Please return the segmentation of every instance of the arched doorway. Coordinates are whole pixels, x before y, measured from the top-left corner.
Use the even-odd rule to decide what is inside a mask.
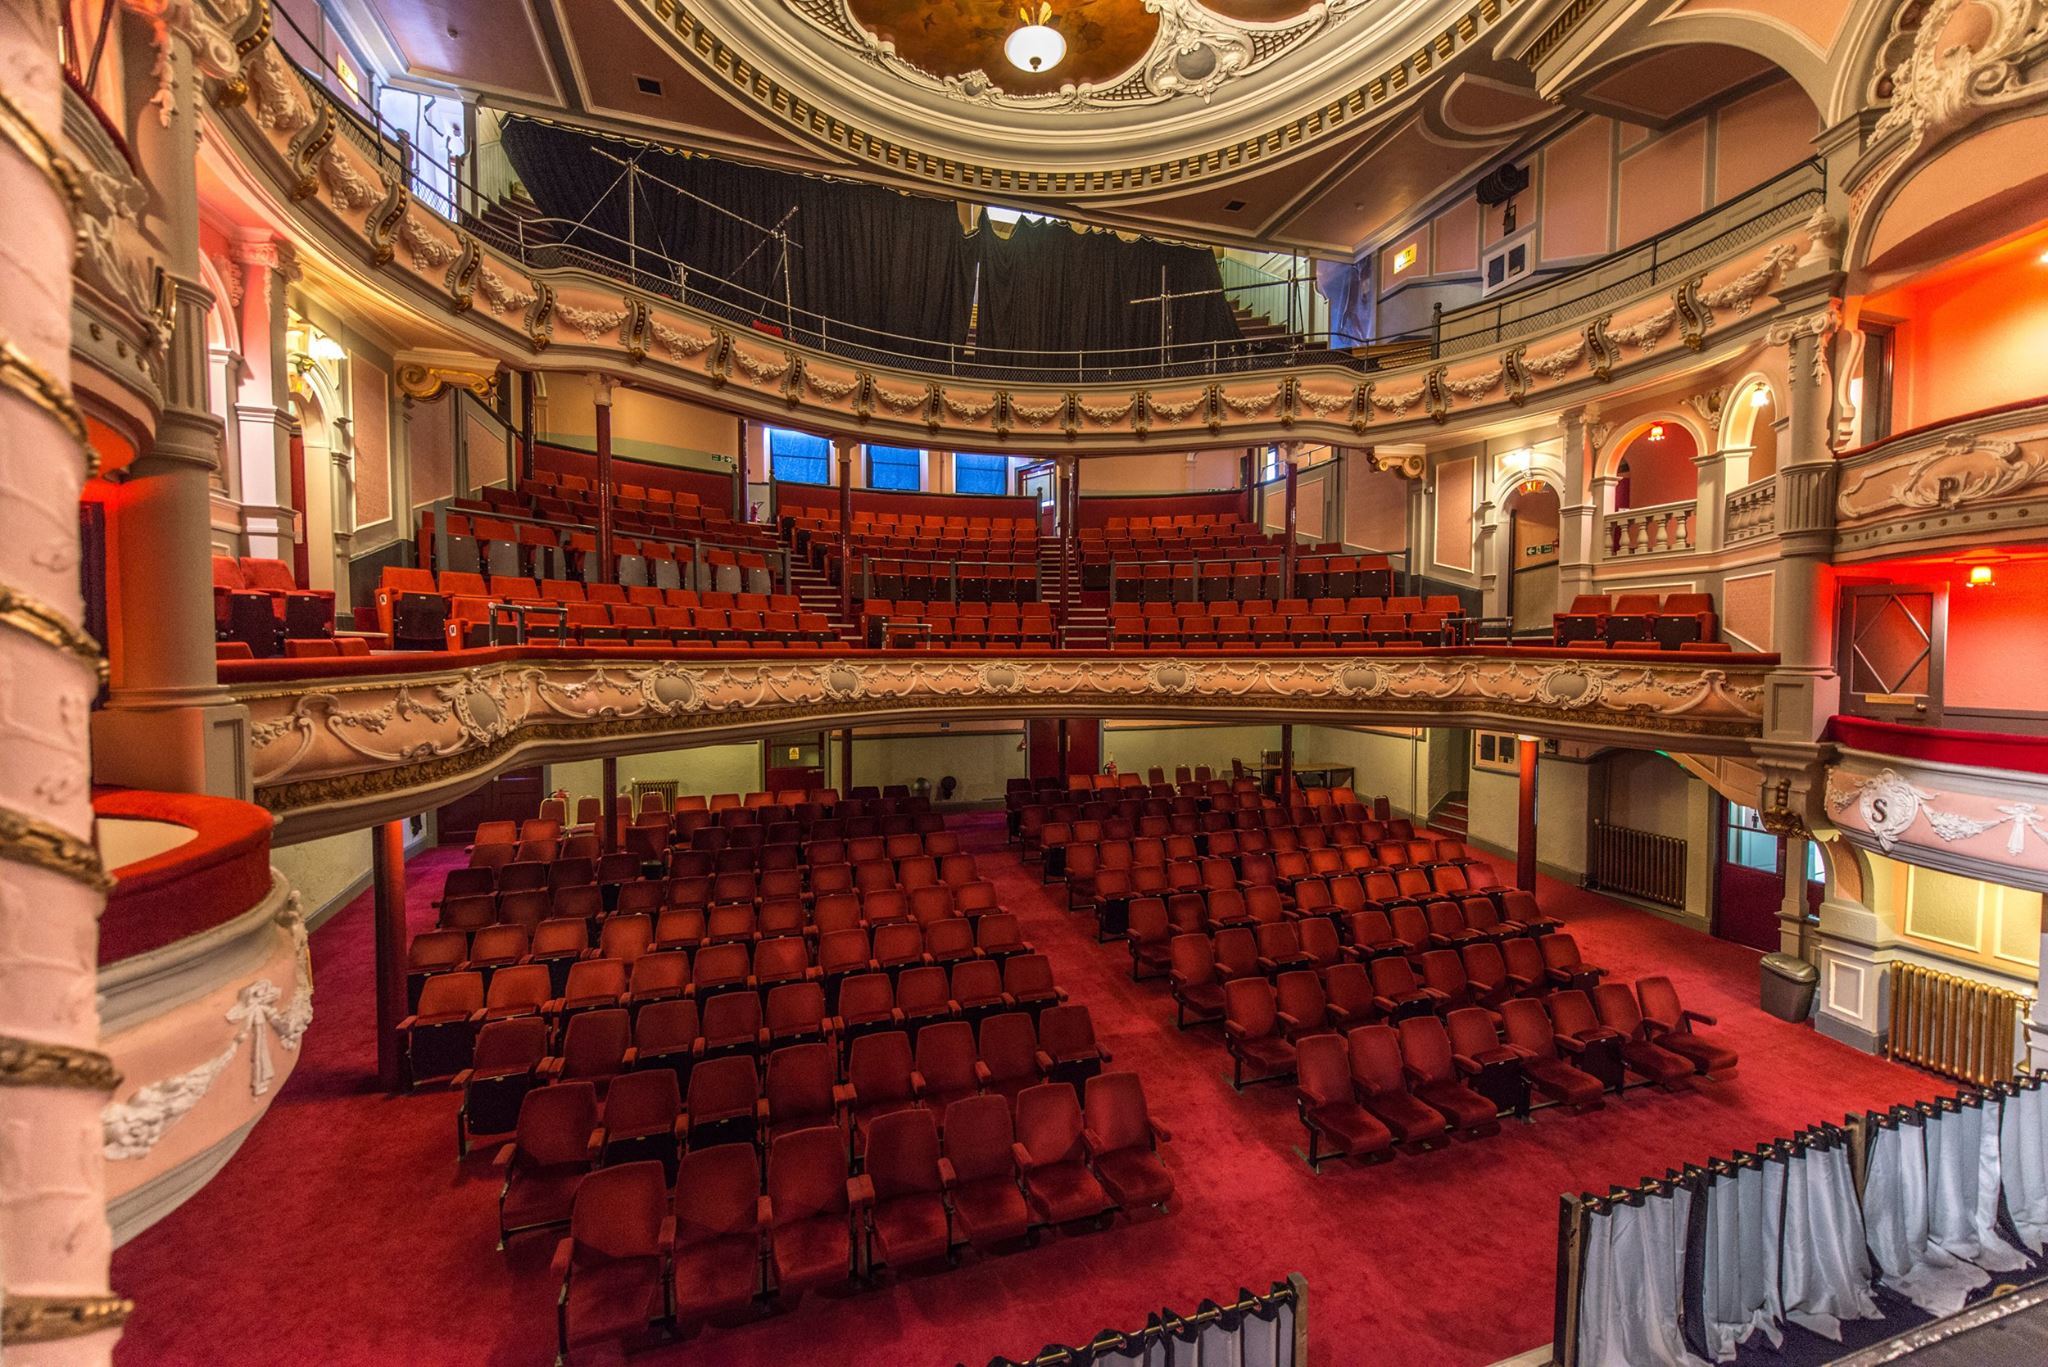
[[[1506,610],[1515,634],[1548,634],[1555,614],[1560,610],[1560,500],[1557,490],[1545,481],[1531,479],[1518,486],[1506,500],[1507,539]]]
[[[1609,472],[1611,484],[1604,550],[1611,557],[1693,548],[1698,479],[1696,460],[1702,446],[1690,425],[1668,417],[1648,417],[1624,434],[1614,451]]]

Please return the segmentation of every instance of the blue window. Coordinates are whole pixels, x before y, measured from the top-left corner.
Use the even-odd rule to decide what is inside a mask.
[[[961,453],[954,456],[954,488],[957,493],[984,495],[1003,495],[1008,493],[1010,458],[1006,456]]]
[[[832,483],[830,442],[824,437],[788,430],[770,428],[767,432],[770,478],[792,482],[823,485]]]
[[[871,488],[883,490],[918,491],[922,489],[923,452],[917,449],[880,446],[868,446],[868,483]]]

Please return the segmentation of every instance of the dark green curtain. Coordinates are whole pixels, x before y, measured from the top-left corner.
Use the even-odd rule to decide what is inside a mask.
[[[1061,222],[1023,219],[1005,240],[986,230],[979,235],[981,266],[977,345],[990,351],[1037,352],[1098,351],[1126,353],[1123,358],[1105,357],[1098,364],[1150,365],[1158,360],[1162,331],[1161,305],[1130,302],[1165,294],[1197,294],[1168,304],[1172,340],[1178,344],[1235,341],[1241,336],[1227,299],[1220,293],[1221,277],[1213,252],[1143,237],[1128,241],[1110,232],[1076,230]]]
[[[973,297],[976,250],[950,202],[856,184],[778,172],[585,133],[530,119],[509,119],[501,134],[508,157],[542,214],[588,227],[565,237],[567,244],[623,262],[628,258],[627,188],[618,159],[638,161],[631,239],[685,265],[690,302],[716,301],[741,318],[783,324],[785,291],[780,246],[752,225],[783,226],[790,238],[787,296],[797,333],[816,335],[820,318],[831,320],[825,341],[839,351],[864,347],[945,358],[948,344],[965,341]],[[660,275],[666,268],[642,256],[640,268]],[[691,194],[729,211],[722,214]]]

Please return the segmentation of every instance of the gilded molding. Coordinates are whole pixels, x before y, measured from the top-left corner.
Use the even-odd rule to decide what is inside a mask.
[[[312,122],[294,134],[286,150],[286,159],[294,180],[287,194],[293,202],[301,202],[315,196],[319,189],[318,168],[323,155],[335,138],[335,122],[331,105],[324,100],[316,103]]]
[[[111,1093],[122,1081],[120,1074],[107,1054],[94,1050],[0,1036],[0,1087],[43,1087]]]
[[[425,401],[433,400],[450,387],[466,390],[487,403],[494,399],[498,382],[497,373],[463,369],[412,362],[399,364],[394,373],[395,383],[402,394],[409,398]]]
[[[30,636],[46,645],[73,655],[88,667],[103,686],[108,680],[108,667],[99,644],[55,609],[4,584],[0,584],[0,625]]]
[[[40,820],[0,806],[0,859],[41,868],[80,883],[103,895],[112,889],[115,880],[107,873],[97,847]]]
[[[98,454],[91,447],[83,413],[68,390],[10,340],[0,340],[0,386],[35,405],[63,425],[78,444],[86,462],[86,474],[89,479],[99,472]]]
[[[243,28],[234,39],[235,72],[224,79],[216,90],[215,104],[222,108],[237,108],[246,101],[251,88],[246,73],[250,58],[269,40],[273,23],[270,0],[252,0]]]
[[[477,239],[467,231],[458,231],[458,252],[446,275],[445,284],[450,292],[453,311],[459,314],[467,311],[473,306],[478,274],[482,264],[482,251]]]
[[[13,1345],[59,1341],[120,1328],[133,1310],[133,1300],[113,1294],[82,1296],[35,1296],[7,1294],[0,1310],[0,1342]]]
[[[371,263],[380,266],[388,264],[394,259],[398,232],[407,219],[411,198],[405,175],[395,175],[387,182],[383,198],[371,212],[365,224]]]
[[[77,169],[4,91],[0,91],[0,135],[43,177],[66,204],[68,214],[74,221],[84,205],[85,197],[83,183]]]

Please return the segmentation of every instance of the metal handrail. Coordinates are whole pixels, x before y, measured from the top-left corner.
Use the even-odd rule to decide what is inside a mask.
[[[787,302],[669,258],[656,248],[558,217],[519,214],[512,232],[460,207],[463,229],[514,257],[524,270],[581,269],[744,325],[778,321],[788,339],[854,362],[866,361],[972,379],[1043,379],[1104,382],[1185,377],[1317,364],[1364,374],[1417,359],[1434,359],[1474,338],[1502,339],[1514,332],[1541,326],[1541,319],[1670,275],[1679,267],[1659,260],[1659,248],[1740,203],[1780,195],[1725,231],[1736,233],[1815,193],[1813,185],[1785,196],[1784,181],[1813,175],[1820,162],[1809,160],[1648,240],[1531,287],[1440,314],[1429,329],[1381,336],[1362,346],[1339,344],[1330,332],[1303,332],[1268,341],[1242,338],[1201,342],[1163,342],[1137,347],[1064,350],[1013,348],[992,351],[968,341],[917,337],[792,308]],[[337,97],[335,87],[279,47],[288,64],[326,99],[349,137],[412,181],[414,150],[405,132],[391,128],[369,102]],[[1571,279],[1602,275],[1634,255],[1647,258],[1642,268],[1517,319],[1505,317],[1508,305]],[[626,252],[623,261],[566,241],[528,242],[528,224],[564,224],[579,238],[609,241]],[[487,202],[460,167],[446,167],[457,205]],[[276,12],[309,52],[320,52],[284,9]],[[1460,320],[1490,318],[1492,322],[1452,331]],[[635,260],[653,260],[664,270],[635,269]],[[323,55],[319,69],[340,80]]]

